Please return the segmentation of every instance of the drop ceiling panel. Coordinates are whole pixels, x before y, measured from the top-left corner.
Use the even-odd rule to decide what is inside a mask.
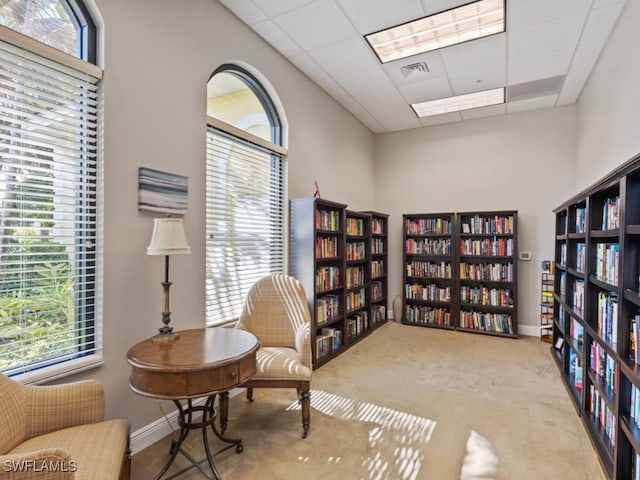
[[[330,95],[336,100],[340,101],[345,98],[351,96],[332,78],[326,78],[317,82],[320,87],[321,87]]]
[[[342,105],[374,133],[384,133],[386,130],[378,121],[357,102],[352,97],[346,97],[341,100]]]
[[[377,68],[378,64],[372,53],[361,38],[355,37],[350,39],[317,49],[309,52],[310,56],[331,76],[340,75],[367,68]]]
[[[515,30],[540,24],[550,22],[559,18],[570,16],[588,11],[591,6],[592,0],[507,0],[507,22],[509,29]]]
[[[254,30],[264,38],[269,43],[279,51],[286,57],[302,54],[303,53],[299,46],[294,43],[275,23],[270,20],[258,23],[253,26]]]
[[[595,0],[593,7],[593,8],[597,8],[606,5],[608,5],[616,3],[620,3],[624,4],[626,0]]]
[[[357,36],[357,33],[338,7],[333,1],[317,1],[300,8],[285,13],[274,18],[275,23],[286,32],[299,46],[308,51]]]
[[[377,97],[373,98],[369,97],[362,98],[357,96],[355,100],[360,104],[388,131],[402,130],[421,127],[421,125],[412,108],[403,101],[397,93],[395,94],[400,98],[394,98],[395,96],[389,93],[384,97]]]
[[[509,63],[508,68],[508,85],[517,84],[554,76],[565,75],[568,70],[574,54],[574,49],[568,49],[549,55],[531,58],[521,61],[514,61]]]
[[[620,3],[617,3],[594,9],[589,16],[581,40],[581,44],[598,43],[606,41],[619,16],[624,4]]]
[[[579,46],[576,51],[572,63],[572,68],[592,68],[597,60],[600,53],[604,45],[603,43],[590,43],[590,44]]]
[[[556,93],[556,95],[552,95],[541,97],[523,100],[515,102],[509,102],[507,105],[507,112],[511,113],[533,109],[550,107],[554,106],[558,96]]]
[[[499,115],[502,115],[506,113],[506,106],[503,104],[499,105],[495,105],[484,107],[471,109],[460,112],[464,120],[480,118]]]
[[[464,72],[486,68],[487,65],[504,64],[506,48],[506,34],[498,34],[492,36],[443,49],[440,52],[445,67],[448,74],[453,75]]]
[[[256,6],[251,0],[220,0],[220,2],[230,10],[239,18],[247,24],[250,25],[266,20],[267,18],[263,11]]]
[[[372,33],[379,30],[425,16],[420,0],[337,0],[337,2],[342,9],[361,35]]]
[[[498,64],[484,69],[449,76],[449,81],[452,87],[454,95],[457,95],[506,86],[506,72],[504,64]]]
[[[422,4],[425,11],[428,15],[434,14],[440,12],[447,10],[469,3],[474,0],[466,0],[462,1],[458,0],[422,0]]]
[[[389,92],[393,93],[397,93],[394,86],[381,69],[376,67],[352,72],[344,75],[336,76],[335,79],[349,94],[355,97],[361,96],[370,97],[374,97],[379,95],[383,95]]]
[[[316,0],[254,0],[255,4],[268,15],[273,17],[308,4]]]
[[[288,59],[303,72],[313,80],[317,81],[328,77],[328,75],[312,58],[305,54],[294,56]]]
[[[409,104],[432,100],[453,95],[448,79],[444,77],[434,79],[424,82],[407,85],[399,87],[398,89],[402,95]]]
[[[574,103],[576,102],[590,74],[591,70],[590,68],[574,68],[569,73],[563,84],[563,86],[557,101],[557,105],[564,105]]]
[[[563,18],[559,20],[508,32],[508,39],[509,45],[508,52],[508,61],[514,61],[536,57],[567,49],[576,47],[586,18],[587,12],[581,14]]]
[[[446,76],[446,71],[439,52],[431,52],[414,56],[380,65],[383,70],[395,85],[399,86],[426,81],[432,79]],[[402,67],[421,62],[426,63],[429,71],[427,74],[419,75],[413,75],[409,77],[405,77],[402,72]]]
[[[420,118],[420,123],[424,126],[431,126],[450,123],[461,121],[462,119],[460,112],[453,112],[439,115]]]

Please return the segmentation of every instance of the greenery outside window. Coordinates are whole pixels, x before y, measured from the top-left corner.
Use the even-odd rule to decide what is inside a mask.
[[[235,65],[224,65],[215,72],[208,84],[208,123],[207,127],[206,194],[206,303],[207,325],[223,324],[237,320],[248,291],[255,281],[266,275],[285,272],[286,164],[286,151],[282,146],[282,128],[280,118],[273,102],[259,81],[246,70]]]
[[[5,1],[0,8],[0,94],[0,372],[11,375],[23,375],[34,381],[78,370],[99,362],[100,344],[96,329],[99,315],[99,274],[97,250],[99,246],[98,150],[99,94],[100,68],[79,59],[95,58],[95,50],[86,39],[96,36],[92,22],[79,3],[47,0]],[[13,29],[33,37],[37,43],[16,34]]]

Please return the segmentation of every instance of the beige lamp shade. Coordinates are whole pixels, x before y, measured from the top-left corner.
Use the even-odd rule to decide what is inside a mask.
[[[154,218],[154,226],[151,240],[147,250],[147,255],[165,255],[190,254],[190,247],[187,242],[183,221],[181,218]]]

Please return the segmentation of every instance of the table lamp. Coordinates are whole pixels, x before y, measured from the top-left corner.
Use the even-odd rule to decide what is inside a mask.
[[[169,280],[169,256],[179,254],[190,254],[190,248],[187,241],[182,218],[176,218],[168,217],[166,218],[155,218],[153,231],[150,243],[146,250],[148,255],[165,255],[165,270],[164,281],[161,283],[164,291],[164,310],[162,313],[162,321],[164,325],[159,329],[159,334],[152,337],[152,341],[160,341],[175,340],[179,335],[173,333],[173,328],[169,326],[170,320],[170,309],[169,290],[172,283]]]

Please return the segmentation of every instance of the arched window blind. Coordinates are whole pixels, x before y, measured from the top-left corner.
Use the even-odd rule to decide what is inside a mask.
[[[206,227],[207,231],[206,250],[206,304],[207,324],[212,325],[230,322],[238,318],[249,288],[261,277],[274,273],[283,273],[285,269],[285,241],[284,237],[286,168],[281,149],[273,150],[248,141],[209,125],[207,129],[206,194]]]
[[[98,96],[99,68],[87,64],[86,68],[72,68],[4,42],[0,41],[0,369],[11,376],[70,360],[90,357],[97,352],[96,321],[97,166]]]

